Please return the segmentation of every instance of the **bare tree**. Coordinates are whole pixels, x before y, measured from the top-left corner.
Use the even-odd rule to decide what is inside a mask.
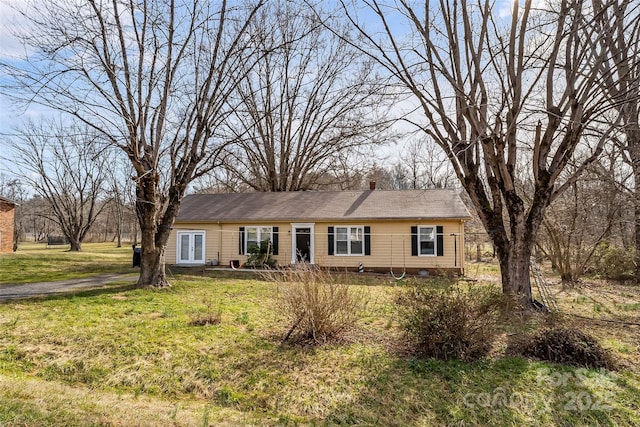
[[[388,123],[383,116],[383,86],[378,84],[372,61],[323,26],[323,20],[337,32],[345,31],[345,21],[328,17],[317,11],[317,15],[302,2],[275,0],[263,8],[250,28],[256,50],[264,53],[254,68],[240,65],[237,94],[239,106],[228,122],[238,143],[227,148],[225,166],[227,173],[255,191],[293,191],[318,187],[318,178],[327,178],[339,158],[345,158],[358,147],[383,142]]]
[[[450,165],[446,156],[437,144],[427,138],[417,138],[409,141],[405,149],[400,156],[402,164],[406,165],[409,172],[410,187],[415,189],[420,188],[446,188],[455,186],[457,179]]]
[[[259,57],[249,26],[262,4],[262,0],[233,3],[198,0],[168,0],[124,2],[119,0],[55,1],[26,1],[19,6],[29,23],[20,29],[27,57],[4,64],[3,68],[9,76],[6,92],[76,117],[99,132],[115,146],[124,151],[135,171],[136,195],[136,211],[140,225],[142,250],[141,269],[138,286],[168,286],[164,264],[165,245],[189,182],[216,167],[216,157],[228,140],[221,130],[230,113],[228,102],[240,77],[252,69],[251,63]]]
[[[46,236],[55,233],[61,234],[58,224],[48,219],[54,217],[52,209],[47,201],[37,194],[23,201],[20,206],[20,214],[23,232],[21,237],[28,241],[31,237],[35,243],[44,240]]]
[[[50,204],[52,216],[47,218],[57,223],[65,237],[69,240],[71,251],[80,251],[82,242],[104,206],[105,186],[107,178],[107,157],[96,140],[100,139],[93,130],[87,130],[84,126],[66,127],[52,123],[43,123],[39,125],[31,124],[20,131],[20,136],[9,143],[13,155],[12,160],[20,169],[23,180]]]
[[[109,171],[108,183],[110,199],[110,205],[108,208],[114,219],[116,247],[121,247],[125,220],[127,213],[132,210],[129,197],[135,190],[135,184],[130,178],[133,172],[131,165],[128,161],[121,162],[119,158],[117,162],[112,161]]]
[[[376,182],[376,188],[382,190],[387,190],[398,189],[397,184],[403,185],[402,182],[402,176],[398,178],[398,171],[401,175],[403,171],[394,170],[393,166],[388,168],[375,162],[374,162],[366,173],[365,177],[367,182]]]
[[[632,189],[635,211],[635,276],[636,282],[640,283],[640,188],[640,120],[640,3],[625,0],[594,0],[593,4],[597,15],[596,25],[602,34],[600,42],[604,49],[610,50],[610,57],[602,64],[603,76],[603,87],[616,106],[620,114],[622,132],[624,136],[619,140],[619,144],[626,156],[626,161],[633,169],[634,184]]]
[[[572,284],[578,281],[587,270],[590,263],[600,244],[606,240],[610,240],[614,227],[619,220],[624,204],[624,197],[618,185],[612,178],[616,164],[611,162],[606,165],[600,161],[590,166],[581,179],[573,183],[570,188],[557,198],[547,211],[535,245],[549,258],[565,284]]]
[[[573,183],[587,166],[597,158],[605,141],[604,135],[590,155],[568,176],[563,173],[585,131],[611,104],[603,101],[600,71],[611,51],[598,43],[602,33],[588,24],[593,22],[593,11],[585,1],[558,0],[544,10],[534,9],[532,0],[513,2],[509,17],[503,20],[495,2],[458,0],[425,1],[420,7],[406,0],[388,2],[366,0],[367,23],[371,23],[371,15],[377,17],[376,29],[370,29],[360,22],[356,10],[345,1],[341,4],[351,20],[359,38],[353,42],[379,62],[395,80],[411,92],[419,105],[421,117],[407,117],[443,149],[493,242],[501,269],[503,292],[518,295],[525,305],[531,302],[530,255],[547,206]],[[533,183],[532,191],[528,198],[518,191],[517,166],[526,164]]]

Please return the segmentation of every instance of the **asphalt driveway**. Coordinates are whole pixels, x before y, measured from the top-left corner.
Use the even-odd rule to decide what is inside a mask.
[[[113,283],[129,282],[133,283],[138,279],[138,274],[105,274],[95,276],[58,281],[32,283],[24,284],[14,284],[0,285],[0,301],[15,299],[19,299],[51,295],[63,294],[68,292],[101,288]]]

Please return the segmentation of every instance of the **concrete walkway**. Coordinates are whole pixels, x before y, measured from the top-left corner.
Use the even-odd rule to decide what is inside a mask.
[[[101,288],[116,282],[121,282],[134,283],[138,278],[138,273],[133,274],[106,274],[81,278],[71,279],[58,281],[20,284],[0,284],[0,301],[15,299],[19,299],[51,295],[63,294],[68,292]]]

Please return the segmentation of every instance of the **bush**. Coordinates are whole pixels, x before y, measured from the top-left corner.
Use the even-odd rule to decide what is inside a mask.
[[[452,359],[473,360],[485,356],[490,350],[495,337],[504,301],[502,294],[492,288],[480,287],[470,287],[464,290],[458,285],[442,285],[434,282],[423,284],[413,284],[401,291],[397,299],[398,311],[404,328],[417,353],[422,356],[446,360]]]
[[[540,330],[532,336],[526,336],[514,351],[521,355],[558,363],[568,364],[581,367],[614,369],[615,365],[609,352],[601,346],[595,338],[577,329],[558,327]]]
[[[191,320],[189,323],[190,326],[203,326],[216,325],[221,323],[222,317],[222,311],[221,304],[218,300],[217,305],[212,298],[205,297],[203,300],[204,308],[193,315]]]
[[[340,337],[354,325],[367,304],[367,296],[363,288],[347,285],[348,277],[317,269],[305,264],[298,264],[296,269],[282,270],[271,276],[277,283],[276,309],[289,321],[290,328],[283,342],[293,335],[297,340],[314,344],[320,344]]]
[[[266,268],[264,267],[272,268],[276,266],[276,261],[272,257],[272,251],[271,242],[268,240],[262,240],[259,244],[251,246],[248,251],[249,255],[245,264],[244,265],[245,267],[256,268]]]
[[[632,278],[634,274],[635,264],[634,265],[635,253],[633,250],[628,250],[612,246],[606,243],[602,243],[598,248],[595,255],[596,273],[602,277],[607,279],[618,280],[626,280]]]

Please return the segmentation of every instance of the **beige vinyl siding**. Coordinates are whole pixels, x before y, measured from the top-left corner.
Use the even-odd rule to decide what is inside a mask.
[[[361,262],[365,268],[393,268],[395,272],[404,269],[464,268],[463,243],[464,222],[460,220],[387,221],[376,220],[362,221],[337,221],[314,222],[315,228],[314,260],[316,264],[324,267],[347,268],[357,268]],[[218,260],[221,266],[228,266],[231,260],[239,260],[242,265],[246,260],[246,256],[239,254],[239,228],[249,226],[275,226],[279,227],[278,244],[279,253],[275,258],[280,265],[287,265],[291,264],[292,242],[292,222],[258,222],[254,223],[228,223],[219,225],[215,223],[177,223],[172,231],[166,250],[166,260],[168,264],[176,264],[176,236],[178,231],[205,230],[205,260]],[[371,242],[371,255],[328,255],[328,228],[338,226],[370,226]],[[443,256],[411,256],[411,226],[443,226]],[[454,241],[457,237],[457,263],[454,259]],[[450,236],[457,233],[458,237]]]
[[[218,225],[214,224],[203,223],[197,224],[183,224],[175,225],[170,234],[165,252],[165,260],[167,264],[177,264],[177,232],[188,232],[205,231],[205,262],[208,260],[212,260],[217,258],[219,240]]]
[[[241,264],[246,262],[247,256],[239,254],[239,228],[253,225],[264,226],[275,226],[279,227],[279,255],[274,256],[278,263],[284,265],[290,263],[291,257],[291,239],[290,235],[291,223],[271,223],[261,222],[256,224],[248,223],[236,223],[220,224],[194,223],[184,224],[176,223],[170,235],[167,245],[165,259],[168,264],[175,264],[177,253],[177,233],[184,231],[205,231],[205,260],[218,260],[221,266],[228,266],[231,260],[239,260]]]
[[[225,265],[229,265],[230,260],[239,260],[241,264],[247,261],[247,256],[239,253],[240,239],[240,227],[257,226],[278,227],[278,255],[273,256],[279,265],[286,265],[290,264],[291,258],[291,224],[287,222],[258,222],[254,223],[234,223],[224,224],[221,231],[222,237],[221,264]]]
[[[394,271],[398,271],[404,268],[427,268],[431,269],[446,268],[461,268],[462,254],[461,236],[458,236],[458,246],[457,251],[458,261],[454,264],[454,238],[449,234],[456,233],[461,234],[462,221],[424,220],[426,221],[384,222],[386,221],[316,223],[316,263],[323,266],[356,268],[361,262],[365,268],[393,267]],[[328,227],[341,225],[362,226],[369,226],[371,235],[371,255],[328,255]],[[411,226],[443,226],[443,256],[411,256]]]

